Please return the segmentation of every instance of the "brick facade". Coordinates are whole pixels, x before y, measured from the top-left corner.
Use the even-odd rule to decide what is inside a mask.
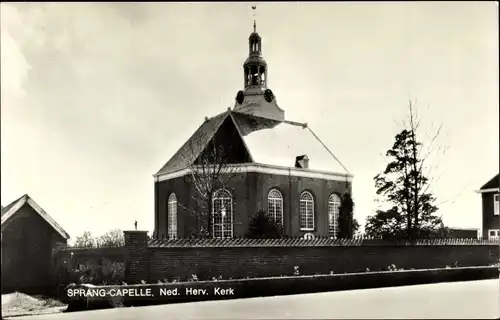
[[[345,191],[351,191],[351,183],[338,181],[291,176],[259,173],[237,173],[234,178],[230,187],[233,197],[234,237],[241,237],[247,232],[249,218],[261,209],[267,211],[268,203],[267,199],[269,191],[274,188],[278,189],[283,197],[283,205],[284,227],[287,236],[301,236],[306,233],[300,230],[299,221],[299,196],[304,191],[308,191],[314,196],[315,220],[315,230],[311,232],[318,236],[328,236],[328,198],[333,192],[341,197]],[[183,176],[155,183],[155,234],[166,236],[168,228],[167,209],[168,198],[171,193],[175,193],[178,201],[177,212],[177,219],[178,237],[188,237],[190,232],[201,226],[193,216],[192,211],[196,211],[198,206],[193,198],[199,197],[187,176]]]

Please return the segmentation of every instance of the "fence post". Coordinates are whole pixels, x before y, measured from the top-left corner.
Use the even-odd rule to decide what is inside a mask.
[[[124,231],[125,247],[126,251],[125,264],[125,283],[132,284],[140,283],[141,280],[148,281],[149,279],[149,265],[147,248],[148,244],[148,240],[147,231],[133,231]]]

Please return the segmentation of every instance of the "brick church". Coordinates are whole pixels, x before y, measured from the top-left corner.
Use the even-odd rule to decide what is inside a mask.
[[[338,230],[338,218],[342,195],[346,192],[351,192],[352,176],[329,149],[315,134],[307,124],[287,120],[283,109],[279,108],[275,95],[268,86],[268,66],[262,55],[262,39],[258,33],[254,22],[254,29],[249,38],[249,55],[243,65],[244,89],[237,93],[234,107],[205,120],[197,130],[155,175],[155,234],[171,238],[189,237],[203,227],[215,238],[243,237],[248,231],[249,219],[261,209],[283,227],[284,233],[289,236],[325,236],[336,237]]]

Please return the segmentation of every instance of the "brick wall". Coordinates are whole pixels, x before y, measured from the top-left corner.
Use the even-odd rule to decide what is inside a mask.
[[[146,249],[148,245],[148,236],[146,231],[124,231],[126,252],[125,263],[125,280],[131,283],[137,283],[144,279],[143,278],[144,274],[147,273],[149,262],[149,255]]]
[[[214,277],[235,278],[292,275],[295,265],[299,266],[301,274],[329,273],[333,271],[337,273],[348,273],[365,271],[368,267],[371,271],[384,270],[393,263],[398,268],[412,269],[437,268],[451,266],[458,262],[458,266],[479,266],[490,265],[499,261],[499,244],[466,241],[459,245],[456,241],[451,245],[436,244],[432,245],[415,245],[368,242],[358,242],[344,243],[333,240],[315,241],[299,240],[290,242],[286,239],[264,240],[235,239],[227,241],[203,240],[181,240],[144,242],[145,232],[129,232],[129,259],[136,260],[127,274],[127,283],[135,283],[141,280],[150,281],[178,278],[185,279],[195,273],[200,280]]]

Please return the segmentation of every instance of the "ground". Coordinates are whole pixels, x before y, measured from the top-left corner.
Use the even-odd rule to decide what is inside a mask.
[[[500,317],[500,280],[490,280],[472,281],[362,290],[345,291],[261,298],[241,299],[165,305],[145,307],[112,309],[26,317],[22,320],[85,320],[90,318],[111,320],[154,319],[292,319],[337,319],[341,318],[368,319],[408,318],[419,319],[458,319],[462,318],[495,319]]]
[[[62,312],[67,306],[58,301],[48,298],[37,296],[31,296],[16,292],[17,293],[3,294],[1,298],[2,302],[2,319],[8,317],[24,316],[31,315],[50,314]]]

